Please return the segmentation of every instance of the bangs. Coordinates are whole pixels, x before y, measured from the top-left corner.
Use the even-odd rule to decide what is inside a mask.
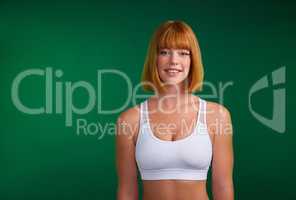
[[[183,29],[180,27],[168,27],[168,29],[163,31],[164,32],[160,33],[158,40],[158,50],[160,49],[167,48],[182,49],[186,49],[190,50],[191,48],[189,38],[185,30],[181,30]]]

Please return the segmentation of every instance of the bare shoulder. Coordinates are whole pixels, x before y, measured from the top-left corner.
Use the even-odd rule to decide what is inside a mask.
[[[118,135],[119,134],[121,134],[129,136],[129,138],[133,139],[134,142],[139,129],[140,113],[140,106],[139,104],[122,112],[119,116],[117,120]]]
[[[207,124],[209,131],[213,136],[216,135],[221,135],[226,133],[229,134],[229,133],[232,134],[232,127],[231,116],[230,112],[225,106],[215,102],[207,101],[207,108],[206,112]]]
[[[135,105],[135,106],[128,109],[124,111],[119,115],[118,120],[119,122],[124,121],[131,123],[134,123],[139,121],[140,106],[139,105]]]
[[[215,102],[207,101],[207,112],[208,116],[217,118],[221,118],[230,117],[230,113],[229,111],[225,106]]]

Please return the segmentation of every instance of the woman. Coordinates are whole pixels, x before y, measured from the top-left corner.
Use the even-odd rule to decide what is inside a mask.
[[[233,164],[232,129],[230,114],[226,108],[216,103],[207,101],[191,93],[201,90],[203,78],[203,70],[198,42],[191,28],[185,23],[181,21],[169,21],[162,24],[156,31],[150,43],[144,67],[142,80],[144,89],[154,91],[156,94],[140,104],[127,110],[120,115],[117,121],[116,150],[116,158],[118,178],[117,200],[133,200],[138,199],[138,184],[137,179],[139,171],[143,184],[143,200],[209,200],[206,189],[206,182],[208,170],[211,164],[212,170],[212,191],[214,200],[234,200],[234,191],[232,178]]]

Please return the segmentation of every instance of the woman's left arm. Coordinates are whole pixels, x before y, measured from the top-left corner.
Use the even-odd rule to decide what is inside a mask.
[[[214,136],[213,145],[212,173],[212,184],[213,200],[234,200],[233,172],[233,165],[234,161],[233,154],[232,133],[233,135],[231,117],[229,111],[224,107],[220,105],[216,104],[214,110],[213,114],[215,121],[215,125],[213,129]]]

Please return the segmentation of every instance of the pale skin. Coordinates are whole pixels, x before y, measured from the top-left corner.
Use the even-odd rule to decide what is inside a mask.
[[[160,78],[165,82],[174,84],[173,86],[167,85],[167,92],[149,98],[148,102],[149,112],[153,134],[160,139],[171,141],[178,140],[187,137],[193,128],[197,116],[199,101],[197,97],[191,94],[186,94],[182,88],[184,88],[183,81],[187,76],[190,68],[190,56],[185,55],[186,50],[173,50],[169,49],[166,53],[160,53],[158,56],[157,65]],[[214,200],[233,200],[234,196],[233,177],[232,178],[233,166],[232,124],[229,111],[224,107],[216,103],[207,101],[207,108],[206,121],[210,137],[212,144],[213,154],[211,166],[212,168],[212,192]],[[120,115],[117,121],[116,150],[116,160],[118,179],[117,200],[135,200],[139,199],[138,186],[138,176],[139,176],[135,159],[135,147],[139,130],[140,111],[138,105],[127,110]],[[209,200],[206,189],[206,180],[143,180],[143,200],[184,200]],[[180,69],[180,74],[172,76],[164,71],[171,67]],[[190,131],[180,123],[183,119],[189,126]],[[178,97],[178,101],[174,98],[165,98],[173,94]],[[172,110],[174,108],[179,108],[175,111],[169,113],[163,112]],[[173,124],[176,126],[170,126],[169,130],[163,127]],[[162,110],[159,108],[161,102]],[[158,127],[161,123],[161,128]]]

